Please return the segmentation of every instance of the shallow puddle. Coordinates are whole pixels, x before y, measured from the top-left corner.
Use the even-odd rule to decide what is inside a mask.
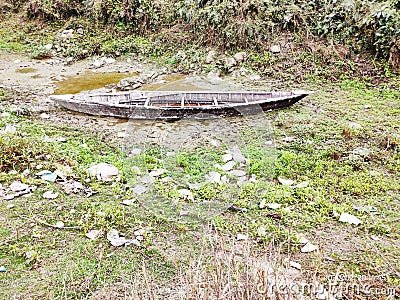
[[[138,73],[121,73],[117,72],[97,73],[89,71],[84,73],[77,76],[70,76],[63,80],[59,81],[55,81],[56,88],[54,93],[55,95],[66,94],[75,94],[84,91],[96,89],[104,87],[109,84],[116,84],[121,80],[128,77],[134,76],[138,76]]]
[[[35,68],[29,67],[24,67],[26,68],[21,68],[15,71],[18,73],[22,74],[33,73],[39,71]]]

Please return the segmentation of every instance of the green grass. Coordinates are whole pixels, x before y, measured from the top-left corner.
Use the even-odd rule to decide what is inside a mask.
[[[190,264],[201,255],[202,272],[209,275],[219,268],[213,248],[204,241],[211,232],[221,238],[221,250],[232,251],[238,245],[227,242],[240,233],[247,233],[251,240],[251,258],[257,260],[256,252],[276,253],[278,261],[289,255],[302,264],[304,272],[302,278],[307,281],[316,271],[318,280],[326,283],[326,277],[341,269],[345,274],[372,275],[386,274],[383,284],[388,287],[398,287],[399,232],[400,188],[399,90],[382,87],[369,87],[359,82],[344,81],[341,86],[327,86],[290,109],[271,112],[264,115],[272,124],[276,148],[260,146],[263,139],[246,129],[241,132],[245,146],[243,153],[250,161],[244,169],[258,179],[238,187],[234,178],[220,170],[229,180],[224,184],[207,183],[193,190],[194,202],[180,197],[178,189],[187,187],[187,183],[203,182],[208,172],[218,170],[214,164],[223,164],[221,158],[227,147],[204,145],[180,150],[175,156],[166,156],[170,149],[148,147],[139,155],[129,159],[122,150],[109,146],[100,136],[85,130],[43,123],[14,116],[0,119],[0,129],[6,124],[12,124],[18,129],[15,135],[0,134],[1,158],[0,182],[5,188],[16,179],[38,187],[29,198],[21,197],[9,201],[0,200],[0,265],[7,266],[7,273],[0,273],[0,298],[8,298],[18,294],[33,298],[63,298],[73,299],[90,298],[95,292],[122,282],[148,293],[161,293],[162,286],[173,286],[184,279],[193,284]],[[45,169],[53,170],[61,165],[68,166],[76,179],[97,193],[87,199],[83,192],[67,195],[58,183],[45,183],[30,175],[22,178],[21,172],[28,167],[34,174],[39,163]],[[181,223],[170,217],[175,212],[168,212],[173,202],[179,207],[195,207],[206,201],[234,204],[248,210],[244,212],[222,211],[201,222]],[[113,228],[131,237],[136,229],[144,228],[146,232],[141,246],[115,248],[103,237],[94,242],[83,235],[93,229],[108,230]],[[86,170],[91,164],[100,162],[112,163],[121,170],[120,180],[102,183],[88,177]],[[137,196],[130,188],[141,182],[136,166],[142,173],[159,167],[167,170],[144,195]],[[321,249],[319,253],[302,254],[295,233],[302,233]],[[353,214],[364,222],[357,226],[338,222],[338,214],[344,212]],[[297,188],[285,186],[278,182],[277,177],[291,179],[298,183],[307,182],[307,186]],[[49,189],[61,193],[56,200],[43,199],[41,195]],[[275,210],[258,208],[263,199],[268,203],[278,203],[282,206]],[[42,136],[67,138],[65,143],[46,143]],[[63,221],[67,229],[56,229],[50,226]],[[134,200],[134,206],[125,206],[120,203],[124,200]],[[357,154],[357,148],[369,149],[365,154]],[[350,123],[359,123],[361,128],[353,128]],[[204,230],[205,224],[210,224],[212,230]],[[355,210],[354,206],[363,207],[364,211]],[[282,139],[292,136],[292,142]],[[187,289],[186,296],[195,291]],[[15,206],[11,209],[6,206],[11,203]],[[168,182],[162,182],[167,177],[172,179]]]

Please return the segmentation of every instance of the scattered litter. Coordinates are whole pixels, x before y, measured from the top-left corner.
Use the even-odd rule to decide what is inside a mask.
[[[91,240],[95,240],[103,234],[104,233],[100,230],[92,230],[87,233],[86,234],[85,236]]]
[[[231,161],[233,158],[233,156],[229,153],[222,156],[222,161],[225,162]]]
[[[265,199],[262,199],[259,205],[260,209],[268,208],[271,209],[279,209],[281,206],[281,204],[275,203],[267,203]]]
[[[292,267],[296,269],[301,270],[302,266],[301,268],[301,264],[298,263],[293,261],[290,261],[289,263],[290,267]]]
[[[185,189],[180,189],[178,190],[180,197],[181,197],[185,199],[186,200],[188,200],[193,201],[194,199],[193,193],[189,190]]]
[[[59,193],[57,192],[54,193],[53,191],[48,191],[43,194],[43,198],[48,199],[56,199],[58,197]]]
[[[141,185],[136,185],[132,190],[132,192],[138,195],[140,195],[146,192],[147,190],[147,188],[145,186]]]
[[[119,173],[118,168],[110,164],[104,163],[100,163],[98,164],[93,166],[88,169],[89,175],[95,177],[99,180],[106,181],[111,180],[111,178],[118,175]]]
[[[233,168],[236,164],[236,162],[234,161],[230,161],[228,162],[220,168],[225,171],[229,171],[233,169]]]
[[[166,173],[168,171],[165,169],[158,169],[151,171],[149,174],[149,176],[154,177],[158,177]]]
[[[246,172],[242,170],[233,170],[229,172],[230,175],[238,177],[242,177],[246,175]]]
[[[221,183],[221,174],[217,172],[212,171],[211,173],[210,171],[206,177],[206,180],[211,183]]]
[[[56,223],[54,227],[61,229],[64,228],[65,225],[64,224],[62,221],[60,221]]]
[[[55,182],[57,178],[57,174],[50,172],[52,173],[46,173],[41,176],[41,179],[49,182]]]
[[[130,206],[134,205],[136,202],[135,200],[123,200],[122,203],[123,205]]]
[[[4,272],[8,271],[7,270],[5,266],[1,266],[0,268],[0,272],[4,273]]]
[[[243,241],[248,239],[248,236],[244,234],[237,234],[236,239],[239,241]]]
[[[30,186],[19,181],[15,181],[9,186],[11,187],[9,187],[11,191],[16,192],[20,192],[26,190],[30,188]]]
[[[25,169],[22,174],[25,178],[26,177],[30,175],[30,170],[29,169]]]
[[[356,217],[350,214],[344,213],[342,213],[339,219],[340,222],[343,222],[351,224],[358,225],[362,223],[362,221]]]
[[[8,204],[7,207],[9,209],[11,209],[15,207],[15,205],[13,204]]]
[[[294,183],[294,181],[289,179],[285,179],[280,177],[278,177],[278,181],[283,185],[288,186],[292,186]]]
[[[306,253],[312,252],[318,249],[318,247],[309,242],[308,243],[304,245],[301,249],[301,252]]]

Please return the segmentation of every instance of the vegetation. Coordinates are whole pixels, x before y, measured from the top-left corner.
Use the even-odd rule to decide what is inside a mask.
[[[342,45],[354,53],[370,52],[377,57],[389,60],[395,68],[399,59],[400,15],[400,5],[398,0],[375,1],[338,1],[334,0],[321,2],[317,1],[276,1],[268,0],[246,1],[227,1],[223,0],[197,1],[170,0],[166,1],[130,0],[118,1],[107,0],[97,1],[61,1],[26,0],[24,1],[7,1],[9,9],[24,11],[25,18],[50,22],[54,25],[62,25],[63,29],[84,27],[89,19],[90,31],[97,30],[93,24],[97,23],[113,32],[112,41],[116,38],[122,39],[120,44],[122,53],[131,51],[131,40],[123,40],[131,35],[151,37],[154,42],[160,41],[164,51],[170,47],[177,49],[177,43],[191,45],[216,47],[223,51],[246,50],[266,51],[274,43],[284,44],[283,48],[304,47],[312,47],[315,40],[321,40],[331,45],[333,51],[337,51],[333,45]],[[345,57],[350,54],[346,49],[340,56]],[[98,45],[102,45],[103,41],[97,40]],[[96,44],[90,43],[92,47]]]
[[[302,264],[301,281],[326,283],[337,272],[347,274],[354,284],[365,283],[372,287],[394,291],[398,288],[399,222],[400,156],[398,91],[385,87],[374,88],[357,81],[346,80],[339,86],[327,86],[295,108],[269,113],[264,116],[272,125],[276,147],[260,147],[259,141],[247,127],[242,125],[243,138],[236,141],[246,146],[241,150],[249,160],[246,172],[255,175],[256,181],[247,181],[240,188],[232,177],[224,184],[204,183],[207,173],[216,170],[214,164],[222,164],[227,144],[208,143],[204,137],[199,137],[180,149],[175,155],[166,155],[172,150],[161,145],[147,146],[141,154],[131,157],[119,148],[112,148],[104,142],[100,131],[94,134],[82,129],[52,125],[12,115],[0,119],[0,129],[7,124],[17,127],[17,133],[1,133],[0,182],[7,189],[13,181],[18,180],[37,187],[29,198],[19,197],[9,201],[1,200],[0,265],[7,266],[7,272],[2,274],[0,296],[5,299],[19,294],[26,298],[66,298],[73,299],[117,295],[121,297],[170,298],[181,293],[185,298],[204,299],[220,296],[226,299],[237,299],[246,295],[250,299],[259,299],[261,291],[257,289],[266,271],[265,264],[276,264],[273,270],[288,280],[292,274],[280,269],[288,259]],[[140,246],[112,247],[104,236],[92,241],[83,236],[93,229],[107,231],[113,228],[129,237],[138,229],[145,229],[144,240]],[[33,174],[42,169],[61,170],[93,192],[89,198],[82,192],[67,194],[60,183],[43,182]],[[88,176],[86,170],[92,163],[107,162],[117,166],[121,173],[120,179],[102,183]],[[174,205],[193,210],[210,200],[224,205],[233,204],[235,208],[200,215],[200,222],[195,218],[179,216]],[[139,196],[132,191],[147,171],[161,168],[167,169],[145,193]],[[319,251],[300,254],[299,232],[319,247]],[[358,227],[337,221],[341,212],[351,213],[363,221]],[[190,188],[194,199],[182,198],[177,189],[187,188],[187,182],[203,184],[198,188]],[[280,184],[276,178],[293,179],[296,183],[308,183],[296,188]],[[59,195],[55,200],[43,199],[43,193],[49,190],[57,191]],[[259,208],[263,202],[281,204],[280,209]],[[48,142],[49,138],[65,137],[66,142]],[[249,236],[247,241],[236,240],[237,233]],[[61,220],[66,226],[60,229],[53,227]],[[120,203],[125,200],[133,200],[129,207]],[[32,174],[22,173],[28,167]]]

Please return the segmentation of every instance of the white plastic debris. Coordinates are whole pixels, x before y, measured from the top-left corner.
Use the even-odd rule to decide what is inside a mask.
[[[309,241],[306,237],[305,238],[303,234],[299,233],[297,235],[296,233],[296,238],[297,238],[299,243],[301,244],[305,244],[309,243]]]
[[[158,177],[166,173],[168,171],[165,169],[156,169],[152,171],[149,174],[149,176],[154,177]]]
[[[238,177],[242,177],[246,175],[246,172],[242,170],[233,170],[229,172],[230,175]]]
[[[233,156],[229,153],[224,155],[223,154],[222,158],[221,158],[223,162],[227,162],[232,160],[233,158]]]
[[[261,210],[262,209],[264,208],[275,209],[279,209],[281,206],[281,204],[277,203],[267,203],[265,199],[262,199],[259,206]]]
[[[358,225],[362,223],[362,221],[356,217],[350,214],[346,213],[342,213],[339,219],[340,222],[343,222],[351,224]]]
[[[242,153],[239,147],[237,146],[235,146],[230,149],[229,149],[228,153],[232,155],[234,161],[240,163],[245,163],[246,161],[246,159]]]
[[[115,229],[111,229],[107,234],[107,240],[109,240],[112,246],[117,247],[121,246],[127,243],[128,240],[124,237],[120,237],[118,231]]]

